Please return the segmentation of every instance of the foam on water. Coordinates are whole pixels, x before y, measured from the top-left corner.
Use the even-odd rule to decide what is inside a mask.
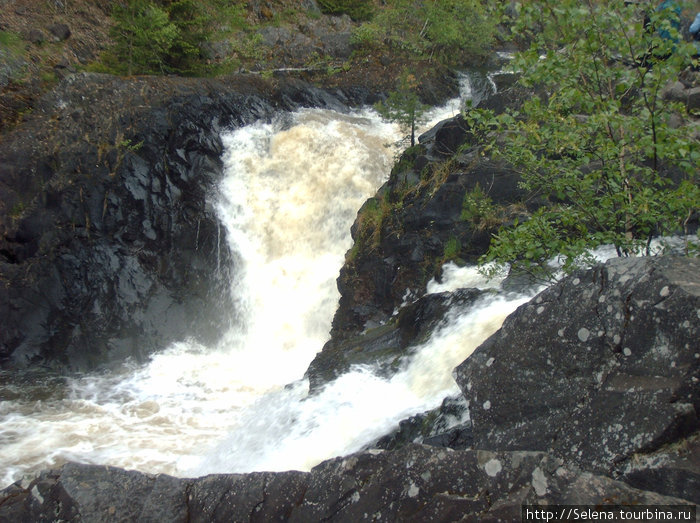
[[[47,385],[36,400],[25,387],[0,386],[0,480],[4,486],[26,474],[70,460],[114,465],[152,472],[184,474],[201,461],[201,455],[239,425],[241,412],[266,394],[274,394],[286,384],[301,378],[309,363],[326,340],[338,298],[335,281],[346,251],[351,246],[350,227],[360,206],[386,179],[393,163],[393,149],[384,146],[399,139],[397,127],[382,121],[373,111],[343,114],[322,110],[303,110],[271,123],[257,123],[224,135],[226,171],[218,207],[235,259],[231,289],[236,301],[236,322],[218,347],[204,347],[191,343],[178,343],[153,356],[146,365],[126,365],[118,371],[76,377]]]

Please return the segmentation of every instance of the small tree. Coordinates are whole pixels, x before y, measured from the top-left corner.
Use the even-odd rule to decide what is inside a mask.
[[[533,42],[531,48],[516,59],[514,65],[522,74],[520,82],[536,92],[518,111],[510,111],[493,120],[486,119],[499,143],[495,151],[522,174],[524,187],[550,200],[530,220],[502,230],[495,236],[485,260],[512,264],[514,269],[546,276],[551,270],[545,262],[559,254],[567,271],[587,260],[587,250],[603,244],[613,244],[620,256],[643,252],[649,254],[652,237],[682,231],[690,216],[700,208],[699,178],[700,146],[685,127],[670,124],[679,115],[685,115],[685,107],[663,99],[662,88],[678,78],[679,72],[692,62],[693,47],[680,41],[671,10],[641,13],[621,0],[599,2],[566,0],[556,3],[536,0],[523,5],[516,31]],[[475,121],[486,116],[475,111],[467,117]],[[661,28],[673,37],[663,38]],[[649,30],[648,22],[658,30]]]
[[[201,3],[194,0],[177,0],[172,2],[168,8],[168,15],[171,22],[176,28],[177,32],[167,56],[168,65],[173,70],[184,73],[196,72],[201,69],[202,58],[201,45],[209,39],[212,33],[210,26],[211,21],[204,10]]]
[[[115,68],[129,75],[158,72],[165,72],[166,63],[171,49],[178,35],[178,28],[170,22],[167,11],[154,5],[147,0],[128,0],[114,5],[112,16],[114,20],[110,33],[115,42],[112,52],[115,59]]]
[[[410,147],[415,146],[415,131],[417,126],[424,122],[424,116],[428,106],[421,103],[416,91],[418,84],[415,76],[405,71],[401,76],[399,82],[398,89],[390,93],[386,100],[375,104],[375,108],[383,118],[398,123],[402,133],[410,140]]]
[[[371,0],[318,0],[317,2],[321,11],[325,13],[335,15],[346,14],[354,20],[367,20],[372,16],[373,10],[373,4]]]

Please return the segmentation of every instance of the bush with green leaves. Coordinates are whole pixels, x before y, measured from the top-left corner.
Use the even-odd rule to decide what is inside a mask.
[[[550,201],[527,221],[503,229],[495,236],[484,260],[511,264],[514,269],[547,278],[552,272],[546,261],[559,254],[567,272],[588,261],[587,250],[605,244],[613,244],[619,255],[650,254],[650,243],[653,237],[684,232],[690,217],[700,209],[699,183],[700,145],[688,128],[677,123],[686,116],[686,106],[666,100],[662,90],[693,62],[694,47],[680,38],[673,10],[643,12],[621,0],[599,2],[567,0],[555,3],[540,0],[523,3],[514,31],[532,42],[530,48],[516,57],[513,65],[521,74],[520,84],[532,89],[533,95],[519,110],[506,112],[498,117],[472,109],[467,118],[491,131],[493,151],[521,173],[524,187]],[[672,38],[663,38],[665,30]]]
[[[471,222],[476,227],[486,224],[491,224],[496,220],[497,214],[496,208],[488,194],[482,188],[478,182],[471,191],[466,191],[463,199],[460,220]]]

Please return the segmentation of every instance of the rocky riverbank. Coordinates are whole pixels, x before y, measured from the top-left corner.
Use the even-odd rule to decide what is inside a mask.
[[[473,446],[465,451],[411,443],[391,451],[372,450],[326,461],[308,472],[294,472],[214,475],[196,479],[180,479],[98,466],[67,464],[24,484],[9,486],[0,497],[0,519],[10,521],[52,519],[94,521],[116,518],[129,521],[243,521],[354,521],[358,520],[407,521],[474,519],[509,522],[520,518],[522,504],[659,505],[691,505],[698,502],[698,421],[700,365],[700,262],[695,259],[664,257],[614,260],[566,278],[521,307],[476,352],[456,369],[455,375],[472,414]]]

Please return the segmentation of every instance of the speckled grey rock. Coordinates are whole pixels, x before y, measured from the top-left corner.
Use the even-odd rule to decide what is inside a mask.
[[[627,463],[697,432],[700,399],[700,259],[661,257],[616,259],[589,270],[576,273],[548,289],[512,314],[500,329],[455,370],[455,377],[470,405],[475,448],[494,450],[545,450],[591,471],[617,476]]]
[[[308,472],[261,473],[212,475],[197,479],[179,479],[163,475],[155,476],[103,466],[68,464],[55,471],[47,472],[26,486],[15,485],[0,493],[0,521],[137,521],[141,522],[278,521],[302,522],[323,521],[455,521],[463,518],[493,521],[519,521],[522,504],[682,504],[683,500],[635,489],[623,483],[566,466],[561,460],[540,452],[453,451],[418,445],[410,445],[395,452],[369,451],[327,461]]]

